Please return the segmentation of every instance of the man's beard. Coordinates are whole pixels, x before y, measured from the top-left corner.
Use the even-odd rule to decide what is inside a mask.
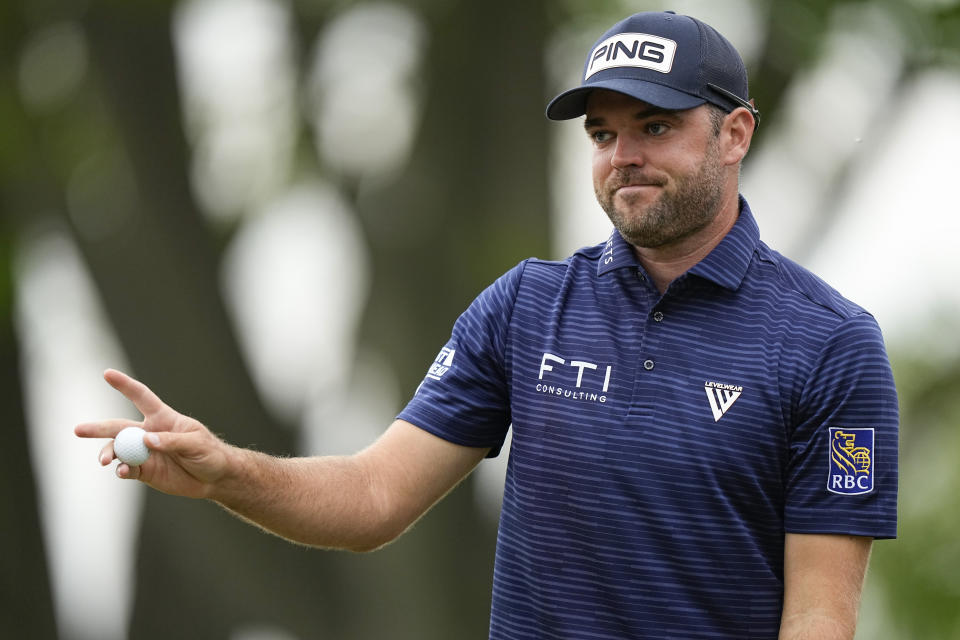
[[[658,248],[677,242],[705,228],[719,214],[724,183],[723,166],[718,160],[718,145],[713,140],[708,146],[704,159],[696,172],[674,178],[672,193],[663,189],[663,181],[655,174],[645,174],[645,169],[629,168],[611,174],[602,188],[596,190],[597,199],[615,227],[627,242],[634,246],[646,248]],[[620,199],[627,201],[620,210],[614,202],[617,187],[639,183],[652,183],[660,185],[661,190],[656,200],[646,205],[635,203],[639,210],[632,210],[629,197]]]

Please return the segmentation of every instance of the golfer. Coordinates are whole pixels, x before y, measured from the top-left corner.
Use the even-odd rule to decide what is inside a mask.
[[[315,547],[373,550],[395,539],[486,458],[498,455],[510,428],[512,440],[495,560],[490,639],[605,638],[852,639],[872,540],[896,537],[898,402],[881,332],[872,316],[809,272],[762,243],[749,203],[739,194],[739,170],[759,122],[740,55],[720,33],[693,17],[651,11],[630,16],[603,33],[586,56],[581,83],[551,100],[546,115],[553,120],[583,119],[597,199],[614,226],[609,238],[562,261],[525,260],[489,285],[459,318],[415,395],[381,437],[364,451],[345,457],[278,458],[228,445],[199,422],[166,405],[142,383],[114,370],[105,379],[137,405],[152,455],[141,467],[119,464],[116,473],[167,493],[210,500],[278,535]],[[81,437],[113,438],[130,420],[106,420],[77,426]],[[102,465],[115,457],[110,443],[101,452]]]

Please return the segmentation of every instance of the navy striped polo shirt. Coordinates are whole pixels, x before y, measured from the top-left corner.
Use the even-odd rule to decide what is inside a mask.
[[[890,538],[896,535],[898,401],[881,333],[873,317],[803,268],[764,245],[745,200],[737,222],[719,246],[660,295],[629,246],[615,230],[607,243],[579,251],[563,262],[526,259],[482,292],[462,315],[418,391],[399,417],[451,442],[499,451],[512,424],[513,433],[497,547],[490,628],[490,638],[777,638],[782,605],[784,532],[831,533]]]

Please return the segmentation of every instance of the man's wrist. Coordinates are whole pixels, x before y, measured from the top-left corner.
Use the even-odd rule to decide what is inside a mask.
[[[255,477],[259,474],[256,457],[265,455],[255,451],[234,446],[226,443],[221,443],[223,460],[221,472],[207,481],[206,498],[228,507],[237,501],[238,496],[244,495],[255,481]]]

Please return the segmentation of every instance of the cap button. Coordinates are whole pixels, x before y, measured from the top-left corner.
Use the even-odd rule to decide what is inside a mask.
[[[676,15],[676,12],[672,10],[667,10],[663,12],[672,15]]]

